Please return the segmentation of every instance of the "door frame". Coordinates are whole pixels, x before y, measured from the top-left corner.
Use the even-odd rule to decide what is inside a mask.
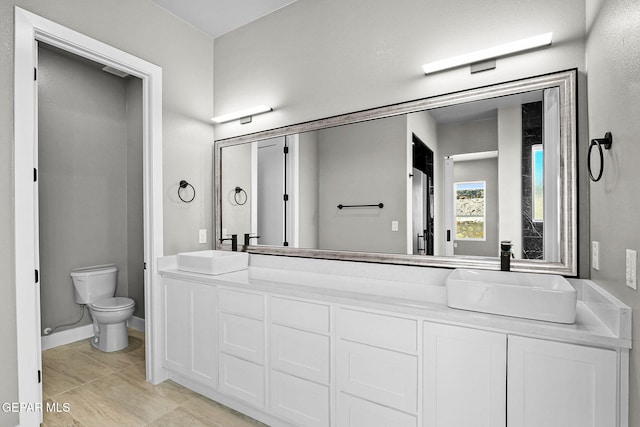
[[[42,403],[41,388],[36,372],[41,370],[41,328],[38,310],[39,294],[34,271],[38,269],[37,196],[34,183],[37,149],[37,92],[34,75],[37,67],[37,41],[41,41],[69,52],[124,71],[141,79],[143,86],[143,175],[144,255],[146,266],[144,283],[146,315],[145,324],[147,380],[155,384],[167,378],[167,374],[161,365],[162,336],[161,331],[161,290],[154,285],[161,283],[155,260],[163,255],[162,126],[162,69],[153,64],[15,6],[14,93],[14,235],[18,380],[18,401],[25,403]],[[19,414],[20,425],[33,425],[39,422],[42,413],[35,411],[24,411]]]

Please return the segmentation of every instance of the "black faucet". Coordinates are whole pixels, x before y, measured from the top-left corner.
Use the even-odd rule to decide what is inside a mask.
[[[500,249],[501,247],[500,257],[501,271],[510,271],[510,260],[513,255],[512,250],[512,245],[511,241],[505,240],[500,242]]]
[[[245,233],[244,236],[244,244],[245,246],[249,246],[250,244],[250,239],[258,239],[261,237],[257,235],[251,237],[250,233]]]
[[[231,240],[232,244],[232,251],[236,251],[238,250],[237,239],[237,234],[233,234],[232,233],[231,238],[221,238],[220,241],[221,242],[229,240]]]

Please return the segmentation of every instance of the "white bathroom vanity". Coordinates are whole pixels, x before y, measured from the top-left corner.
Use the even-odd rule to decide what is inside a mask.
[[[251,254],[247,270],[215,275],[179,271],[174,256],[161,258],[158,262],[164,303],[164,346],[163,365],[172,380],[230,407],[273,426],[357,426],[420,427],[501,426],[623,427],[628,425],[628,374],[631,343],[631,310],[588,280],[569,280],[577,292],[576,322],[571,325],[452,309],[447,306],[445,280],[453,270],[448,269],[295,258]]]

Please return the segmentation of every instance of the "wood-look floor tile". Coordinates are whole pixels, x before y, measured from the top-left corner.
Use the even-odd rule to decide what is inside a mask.
[[[172,399],[173,396],[165,396],[161,390],[157,391],[151,386],[146,383],[138,383],[134,381],[126,381],[121,375],[113,374],[98,379],[80,388],[84,391],[88,391],[95,395],[99,396],[102,400],[108,401],[122,410],[136,416],[147,424],[179,406],[179,403]]]
[[[164,397],[179,405],[198,395],[198,394],[168,379],[160,384],[154,385],[146,381],[144,363],[134,365],[124,370],[118,372],[113,375],[120,377],[124,381],[129,381],[137,384],[144,392]]]
[[[115,372],[112,368],[87,357],[71,349],[67,349],[62,351],[48,353],[44,352],[42,360],[43,370],[43,391],[48,397],[52,397],[60,393],[71,389],[100,377]]]
[[[70,412],[47,410],[48,409],[52,409],[56,403],[60,404],[57,408],[62,409],[61,404],[55,401],[51,399],[46,399],[43,403],[43,420],[42,427],[84,427],[84,425],[73,417]]]
[[[146,420],[129,411],[121,406],[118,402],[114,402],[109,399],[105,399],[102,393],[96,393],[89,388],[90,383],[59,395],[56,398],[57,402],[68,403],[70,410],[69,414],[75,419],[88,426],[95,427],[111,427],[115,426],[124,427],[137,427],[147,424]]]
[[[83,346],[75,348],[78,352],[88,357],[112,368],[118,370],[128,367],[135,363],[145,360],[145,351],[144,340],[138,337],[129,335],[129,346],[123,350],[112,352],[104,352],[95,348],[88,342]]]
[[[245,420],[244,416],[240,413],[205,397],[197,394],[195,397],[182,404],[181,407],[202,422],[209,423],[226,427],[231,427]]]
[[[183,408],[182,407],[178,407],[150,424],[149,427],[172,427],[179,426],[202,427],[225,427],[210,420],[206,421],[198,418]]]

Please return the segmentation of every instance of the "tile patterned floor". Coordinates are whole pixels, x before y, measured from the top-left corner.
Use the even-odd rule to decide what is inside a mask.
[[[85,340],[43,351],[43,397],[45,405],[52,407],[57,403],[59,409],[68,408],[69,412],[59,411],[44,412],[44,426],[50,427],[65,426],[107,427],[116,426],[151,426],[155,427],[176,426],[246,427],[266,426],[261,423],[193,392],[169,380],[155,386],[145,381],[144,334],[129,328],[129,347],[119,352],[106,353],[96,350]]]

